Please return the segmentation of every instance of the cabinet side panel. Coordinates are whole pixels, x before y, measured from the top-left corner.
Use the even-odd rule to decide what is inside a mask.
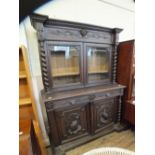
[[[51,143],[54,143],[55,146],[60,145],[60,139],[58,134],[57,125],[55,119],[54,111],[50,110],[47,110],[47,114],[49,122],[50,129],[50,133],[49,133],[51,137]]]

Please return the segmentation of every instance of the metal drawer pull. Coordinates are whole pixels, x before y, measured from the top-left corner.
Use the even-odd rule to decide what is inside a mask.
[[[74,105],[76,103],[75,100],[73,100],[68,102],[72,105]]]
[[[105,95],[106,97],[110,97],[112,95],[110,93],[106,93]]]

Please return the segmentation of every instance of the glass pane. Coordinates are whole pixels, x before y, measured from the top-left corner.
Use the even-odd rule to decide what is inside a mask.
[[[87,50],[88,67],[88,82],[93,81],[98,81],[103,80],[109,78],[109,55],[108,51],[104,48],[94,47],[88,47]]]
[[[59,86],[57,85],[62,85],[71,83],[75,83],[80,82],[80,69],[79,65],[80,55],[80,46],[76,46],[58,45],[54,45],[51,50],[51,61],[52,70],[53,84]]]

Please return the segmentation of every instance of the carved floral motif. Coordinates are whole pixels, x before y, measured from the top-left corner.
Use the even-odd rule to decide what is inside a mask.
[[[61,29],[54,28],[46,30],[46,33],[52,37],[53,36],[54,38],[54,36],[58,37],[62,38],[60,37],[72,38],[72,39],[74,38],[78,39],[79,37],[79,39],[84,38],[89,39],[93,39],[106,40],[111,41],[111,39],[112,39],[110,34],[105,32],[100,32],[89,30],[91,31],[82,29],[80,30],[73,30]]]
[[[72,113],[67,116],[66,125],[66,130],[68,135],[75,135],[82,130],[82,128],[80,122],[80,114],[78,113]]]
[[[113,104],[111,103],[107,103],[109,104],[104,104],[99,106],[98,105],[96,109],[97,111],[97,127],[101,127],[113,121]]]

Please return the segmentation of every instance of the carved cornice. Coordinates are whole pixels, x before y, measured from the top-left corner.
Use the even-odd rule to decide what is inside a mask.
[[[48,16],[37,14],[32,14],[28,17],[30,17],[31,24],[32,24],[35,29],[36,29],[36,23],[35,25],[36,22],[43,23],[48,19]]]
[[[116,28],[110,28],[99,26],[89,24],[85,24],[81,23],[83,24],[76,22],[66,21],[62,20],[52,19],[47,16],[43,15],[35,14],[36,13],[30,15],[31,22],[35,29],[35,22],[38,22],[43,23],[44,26],[51,27],[51,25],[61,26],[70,27],[86,29],[101,31],[111,32],[116,31],[118,33],[122,31],[122,29]]]
[[[115,33],[119,33],[123,31],[123,29],[117,28],[113,28],[113,32]]]

